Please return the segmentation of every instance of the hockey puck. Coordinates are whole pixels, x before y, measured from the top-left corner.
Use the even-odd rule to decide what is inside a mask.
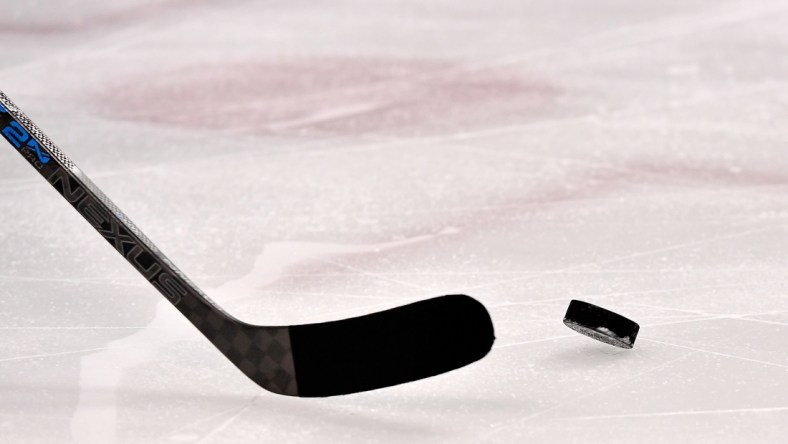
[[[616,313],[586,302],[576,300],[572,300],[569,306],[563,321],[565,325],[581,334],[605,343],[622,348],[633,349],[640,327],[637,323]]]

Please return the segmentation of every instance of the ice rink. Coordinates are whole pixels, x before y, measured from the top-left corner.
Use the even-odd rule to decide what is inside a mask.
[[[205,0],[0,0],[0,87],[199,285],[227,311],[249,323],[272,325],[319,322],[360,315],[435,296],[457,293],[473,295],[490,309],[498,339],[490,356],[472,366],[435,378],[373,392],[328,399],[295,399],[269,394],[247,379],[105,242],[3,141],[0,155],[0,443],[632,443],[779,443],[788,437],[788,4],[785,0],[550,1],[546,0],[209,1]],[[560,322],[570,299],[583,299],[631,317],[643,326],[635,350],[619,350],[575,334]]]

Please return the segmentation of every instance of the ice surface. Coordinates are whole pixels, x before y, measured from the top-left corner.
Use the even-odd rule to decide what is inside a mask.
[[[0,246],[3,252],[0,285],[0,442],[5,443],[482,442],[781,442],[788,433],[788,126],[788,3],[782,1],[428,1],[405,0],[310,2],[288,1],[2,1],[0,85],[184,271],[229,312],[249,322],[271,325],[340,319],[449,293],[469,293],[489,306],[499,338],[493,354],[474,366],[436,378],[376,392],[325,400],[286,399],[265,392],[246,379],[131,268],[9,148],[0,149]],[[574,297],[603,305],[642,324],[638,347],[629,352],[588,341],[561,325],[566,304]]]

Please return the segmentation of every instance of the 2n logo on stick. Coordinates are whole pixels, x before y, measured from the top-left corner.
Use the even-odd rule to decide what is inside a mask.
[[[13,145],[19,150],[24,149],[28,149],[36,154],[37,160],[43,164],[47,164],[52,158],[46,152],[42,150],[37,141],[31,137],[27,130],[20,124],[13,119],[2,131],[3,136]],[[6,108],[2,108],[3,113],[7,113]]]

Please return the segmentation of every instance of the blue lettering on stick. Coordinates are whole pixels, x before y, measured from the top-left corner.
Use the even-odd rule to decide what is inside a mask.
[[[30,136],[26,129],[16,121],[12,121],[2,130],[2,134],[18,149],[27,148],[35,152],[38,159],[42,164],[48,163],[51,159],[48,153],[42,150],[38,143],[32,138]]]

